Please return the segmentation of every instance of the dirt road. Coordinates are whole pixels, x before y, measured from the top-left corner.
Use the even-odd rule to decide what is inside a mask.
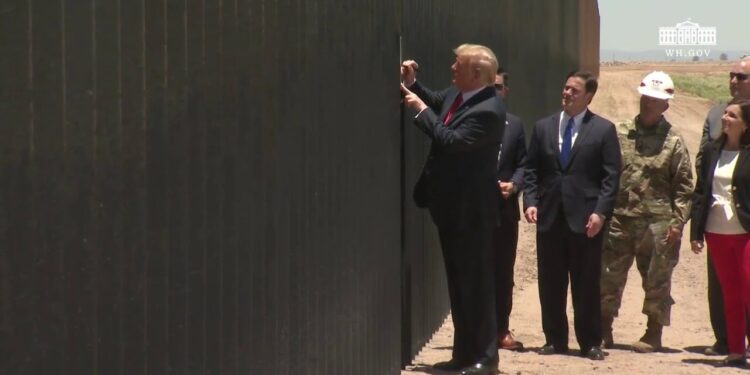
[[[539,356],[535,350],[544,344],[536,278],[535,227],[524,222],[521,224],[515,280],[514,306],[511,318],[511,326],[517,338],[530,350],[519,352],[500,351],[501,371],[506,374],[567,374],[576,375],[607,372],[613,374],[748,374],[747,370],[716,368],[722,357],[708,357],[701,354],[704,348],[714,342],[707,310],[705,254],[697,255],[690,252],[687,229],[683,237],[680,261],[673,275],[673,297],[676,302],[672,311],[672,326],[665,328],[663,339],[665,350],[654,354],[638,354],[630,351],[629,344],[637,340],[645,330],[645,316],[641,313],[643,293],[640,287],[640,277],[635,267],[631,269],[620,315],[614,325],[616,349],[606,350],[607,356],[604,361],[591,361],[577,356],[577,345],[572,333],[572,307],[569,301],[568,315],[571,329],[570,346],[574,350],[571,355]],[[613,121],[634,117],[638,110],[638,96],[636,88],[642,77],[652,70],[663,70],[669,73],[682,72],[729,72],[729,65],[686,64],[669,65],[634,64],[602,67],[599,91],[591,106],[591,110]],[[666,116],[680,131],[694,159],[699,142],[703,120],[711,105],[708,101],[681,93],[678,86],[676,95]],[[449,319],[415,360],[414,365],[401,374],[441,374],[428,366],[432,363],[449,359],[452,340],[452,326]]]

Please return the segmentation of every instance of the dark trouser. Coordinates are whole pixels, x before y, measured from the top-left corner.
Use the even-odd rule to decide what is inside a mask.
[[[568,347],[568,323],[566,311],[568,282],[570,276],[570,281],[574,312],[574,323],[576,337],[582,351],[586,351],[593,346],[599,346],[602,339],[601,324],[600,293],[601,254],[604,228],[595,238],[588,238],[585,234],[572,232],[561,213],[548,232],[537,232],[539,293],[542,313],[542,325],[547,344],[551,344],[559,349]]]
[[[496,336],[497,329],[495,317],[493,256],[492,247],[492,222],[478,225],[485,228],[469,227],[465,229],[438,228],[446,269],[452,316],[455,330],[454,334],[453,359],[463,364],[470,364],[480,361],[498,359]]]
[[[496,315],[498,334],[503,334],[509,331],[509,317],[512,309],[512,305],[514,281],[514,266],[517,252],[518,232],[518,221],[511,219],[503,219],[498,227],[497,225],[494,232],[495,234],[495,277]]]
[[[721,286],[712,261],[710,255],[707,250],[708,291],[708,298],[710,319],[717,345],[726,348],[728,345],[726,323],[724,309],[724,304]],[[747,334],[748,342],[750,342],[750,319],[748,319],[747,328]]]

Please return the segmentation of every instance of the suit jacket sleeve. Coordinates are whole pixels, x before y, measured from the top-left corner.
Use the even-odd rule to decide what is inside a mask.
[[[444,152],[453,153],[470,151],[484,146],[489,143],[498,142],[491,134],[498,132],[491,127],[496,124],[504,124],[504,115],[498,118],[499,114],[491,111],[479,111],[475,113],[468,114],[462,118],[460,123],[454,127],[445,126],[444,124],[432,109],[428,108],[418,115],[415,121],[416,126],[429,136],[435,144],[439,145]]]
[[[699,173],[702,157],[704,146],[709,143],[710,131],[710,127],[709,122],[710,124],[709,116],[710,118],[710,111],[705,120],[702,132],[701,142],[700,140],[699,150],[696,155],[696,173]]]
[[[435,112],[439,113],[442,107],[444,100],[448,93],[448,89],[441,91],[437,92],[433,91],[426,87],[420,84],[419,81],[415,81],[415,83],[407,89],[413,92],[430,108]]]
[[[539,137],[540,123],[537,122],[532,132],[527,155],[524,176],[524,190],[523,201],[524,211],[530,207],[534,207],[538,205],[538,165],[539,159],[538,155],[539,149]]]
[[[514,164],[516,167],[510,180],[515,186],[517,191],[521,191],[524,187],[524,178],[527,161],[527,155],[524,132],[524,127],[523,123],[519,121],[520,131],[518,137],[516,138],[516,142],[515,151],[516,149]]]
[[[612,123],[607,122],[607,128],[603,138],[602,151],[602,164],[603,178],[601,184],[600,192],[594,212],[609,218],[613,214],[615,200],[619,186],[619,180],[622,164],[620,146],[615,127]]]
[[[704,229],[703,216],[704,208],[707,204],[707,192],[708,194],[707,184],[711,184],[711,179],[708,175],[708,169],[711,167],[706,164],[711,164],[710,159],[710,151],[711,142],[704,144],[701,150],[702,154],[707,157],[700,165],[697,175],[697,180],[692,197],[691,222],[691,230],[690,237],[691,241],[703,241],[704,237]]]

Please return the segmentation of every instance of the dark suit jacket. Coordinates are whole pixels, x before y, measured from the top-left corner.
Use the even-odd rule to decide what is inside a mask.
[[[496,94],[493,87],[486,87],[466,101],[456,110],[447,126],[442,122],[449,108],[460,92],[452,87],[441,92],[432,92],[417,82],[409,88],[422,99],[429,107],[415,118],[415,125],[431,138],[432,142],[428,158],[414,190],[414,199],[419,207],[428,207],[437,226],[471,225],[470,217],[474,217],[482,211],[496,206],[495,170],[497,162],[497,157],[505,121],[505,109],[501,99]]]
[[[618,188],[621,168],[621,152],[614,124],[587,110],[571,152],[571,157],[566,169],[562,168],[559,161],[559,128],[560,112],[538,121],[535,125],[528,151],[528,160],[525,178],[524,209],[533,206],[537,206],[537,231],[548,231],[562,209],[570,230],[577,233],[585,233],[585,226],[590,215],[595,212],[607,218],[611,217]]]
[[[723,145],[720,140],[705,144],[702,153],[703,157],[693,196],[693,205],[691,213],[691,240],[703,241],[707,219],[713,200],[712,188],[714,173]],[[750,232],[750,145],[741,148],[732,177],[732,196],[738,219],[746,232]]]
[[[523,124],[520,118],[510,113],[506,113],[506,120],[501,149],[498,158],[497,174],[496,179],[505,182],[513,182],[517,191],[504,200],[500,195],[498,207],[501,218],[501,222],[510,220],[517,221],[520,219],[518,199],[519,192],[523,190],[525,167],[527,160],[527,156]]]

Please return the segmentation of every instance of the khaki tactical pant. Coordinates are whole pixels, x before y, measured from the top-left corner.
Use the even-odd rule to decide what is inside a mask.
[[[638,217],[631,217],[614,215],[609,230],[605,237],[602,259],[601,286],[601,308],[603,316],[617,316],[629,270],[635,258],[642,281],[642,285],[645,295],[642,312],[654,318],[664,326],[669,326],[671,306],[675,303],[670,294],[672,272],[678,262],[680,241],[670,247],[665,244],[670,218]]]

